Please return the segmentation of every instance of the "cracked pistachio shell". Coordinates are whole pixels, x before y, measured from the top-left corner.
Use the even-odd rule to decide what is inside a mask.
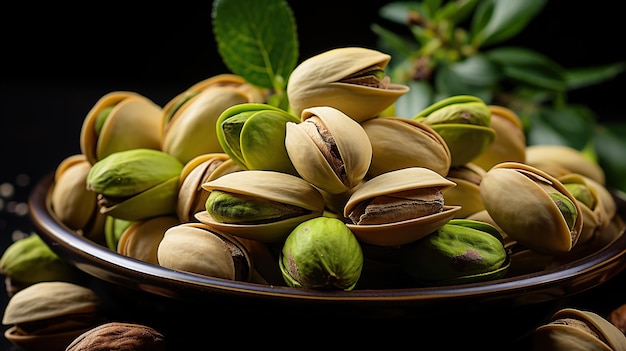
[[[150,217],[175,213],[179,179],[183,166],[176,158],[160,150],[144,149],[132,149],[114,153],[99,161],[91,167],[87,179],[87,189],[97,193],[101,213],[119,218],[133,221],[142,220]]]
[[[317,187],[332,194],[339,194],[347,191],[361,182],[364,178],[369,168],[372,157],[372,148],[368,136],[360,124],[339,110],[329,106],[319,106],[303,109],[300,123],[287,123],[285,146],[291,162],[300,176]]]
[[[451,162],[450,151],[446,143],[440,135],[427,125],[410,119],[398,117],[376,117],[360,123],[370,139],[373,150],[371,164],[366,177],[371,178],[389,171],[410,167],[425,167],[433,170],[443,176],[448,173]]]
[[[520,119],[514,111],[503,106],[489,105],[488,107],[491,112],[490,126],[495,132],[495,137],[492,143],[488,146],[486,150],[473,159],[472,162],[485,170],[489,169],[496,164],[502,162],[516,162],[525,163],[526,155],[526,139]]]
[[[489,145],[493,143],[496,133],[494,129],[490,127],[491,119],[491,112],[486,104],[480,99],[474,96],[460,95],[447,98],[439,101],[426,108],[412,118],[429,126],[439,134],[445,141],[450,150],[451,158],[451,166],[462,165],[471,161],[486,151]]]
[[[242,168],[248,170],[272,170],[296,175],[297,173],[290,161],[285,148],[286,123],[291,122],[300,122],[299,118],[285,111],[271,105],[258,103],[245,103],[230,107],[221,114],[216,124],[218,141],[225,153]]]
[[[525,163],[542,170],[556,177],[570,173],[574,173],[582,175],[592,179],[601,185],[606,185],[605,180],[605,175],[603,169],[582,152],[569,146],[559,145],[531,145],[526,147],[526,161]]]
[[[347,115],[359,122],[363,121],[378,115],[409,90],[408,86],[390,83],[387,77],[383,78],[377,75],[384,74],[384,71],[391,59],[390,55],[374,50],[358,47],[345,47],[330,50],[309,58],[298,65],[291,74],[287,85],[287,93],[291,107],[296,115],[300,115],[304,109],[315,106],[330,106],[342,111]]]
[[[364,258],[360,244],[354,235],[340,219],[320,216],[301,223],[286,238],[279,256],[279,265],[285,281],[289,287],[316,289],[335,289],[349,291],[355,287],[359,280],[363,268]]]
[[[578,240],[578,245],[590,243],[608,226],[610,220],[596,191],[595,187],[588,185],[585,179],[580,175],[572,173],[557,178],[560,182],[564,184],[576,199],[580,207],[583,218],[583,227]]]
[[[236,236],[268,243],[283,241],[297,225],[306,220],[322,215],[325,205],[324,199],[319,190],[306,180],[289,174],[274,171],[252,170],[247,170],[227,174],[203,184],[202,188],[209,192],[217,190],[229,193],[244,195],[263,200],[267,200],[301,209],[301,214],[294,217],[277,220],[267,223],[226,223],[215,220],[206,210],[199,212],[195,215],[196,219],[212,228]]]
[[[403,194],[419,189],[446,191],[456,184],[428,168],[420,167],[411,167],[385,173],[368,180],[352,193],[343,210],[343,216],[348,219],[353,209],[362,203],[370,201],[380,196],[403,198]],[[460,210],[460,206],[450,206],[444,204],[439,212],[403,220],[391,219],[388,223],[374,224],[358,224],[347,223],[348,227],[360,241],[369,244],[381,246],[393,246],[406,244],[417,240],[433,232],[453,218],[455,213]]]
[[[52,210],[61,223],[65,224],[68,228],[93,241],[102,244],[104,241],[104,228],[105,216],[99,212],[96,192],[88,191],[85,186],[87,177],[92,165],[89,162],[84,154],[76,154],[65,158],[57,167],[55,171],[54,185],[49,196],[49,199]]]
[[[86,156],[88,161],[92,164],[115,152],[136,148],[160,149],[162,137],[161,124],[162,108],[142,95],[133,92],[123,91],[114,91],[103,96],[99,99],[88,113],[83,122],[80,135],[80,150]]]
[[[171,215],[153,217],[145,220],[135,222],[128,226],[120,236],[117,247],[117,252],[125,256],[134,258],[144,262],[158,264],[157,255],[157,249],[163,237],[166,230],[180,223],[178,217]]]
[[[419,240],[406,246],[403,252],[402,268],[411,276],[419,281],[429,285],[445,285],[469,283],[497,279],[505,275],[510,264],[510,259],[504,246],[502,238],[499,232],[495,227],[483,222],[464,219],[452,219],[434,232]]]
[[[162,146],[162,150],[174,156],[180,161],[184,163],[201,154],[217,152],[224,152],[218,140],[215,126],[221,113],[229,107],[246,102],[252,102],[246,93],[234,87],[225,86],[211,87],[199,92],[177,109],[165,126]]]
[[[62,351],[75,337],[106,320],[99,313],[103,301],[93,290],[73,283],[56,281],[36,283],[18,292],[10,298],[6,306],[2,322],[5,325],[14,325],[4,332],[4,337],[25,350],[39,350]]]
[[[491,217],[509,236],[520,244],[538,253],[558,255],[567,253],[575,246],[581,233],[583,225],[583,218],[579,204],[573,196],[558,179],[536,168],[525,164],[513,162],[503,162],[491,168],[483,177],[480,188],[483,204]],[[569,215],[564,216],[559,206],[551,196],[551,192],[567,199],[572,207]],[[575,218],[575,221],[568,226],[568,221]]]
[[[253,262],[245,246],[228,234],[216,231],[201,223],[182,223],[167,229],[158,247],[157,254],[158,264],[167,268],[230,280],[249,281],[253,270]]]
[[[562,351],[560,350],[575,351],[604,350],[609,351],[626,350],[626,337],[617,327],[601,316],[593,312],[570,308],[565,308],[556,312],[552,317],[549,323],[540,326],[533,332],[532,339],[532,351]]]
[[[486,171],[471,162],[461,166],[452,167],[446,177],[457,185],[446,191],[444,194],[445,203],[449,205],[456,205],[461,206],[461,210],[455,214],[455,218],[465,218],[474,213],[481,211],[485,209],[480,194],[480,183]]]
[[[176,205],[176,213],[181,222],[186,222],[195,221],[194,214],[205,209],[205,204],[209,193],[202,189],[202,184],[225,174],[237,171],[243,170],[240,166],[233,161],[226,153],[210,153],[198,156],[186,163],[183,168],[179,181],[178,199]]]

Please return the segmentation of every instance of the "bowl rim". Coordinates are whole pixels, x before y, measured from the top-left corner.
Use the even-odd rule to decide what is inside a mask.
[[[349,291],[315,290],[229,280],[169,269],[119,254],[75,233],[55,218],[47,201],[47,196],[54,183],[54,174],[49,172],[36,183],[28,198],[29,215],[38,233],[55,253],[89,275],[114,284],[177,300],[208,293],[238,297],[250,297],[291,302],[318,302],[333,303],[356,302],[383,302],[407,305],[438,301],[448,302],[471,299],[485,299],[491,301],[500,301],[518,297],[526,301],[540,302],[554,300],[596,287],[620,273],[626,266],[626,236],[623,232],[611,243],[587,256],[546,270],[488,281],[447,286],[381,289],[356,289]],[[618,214],[623,218],[626,214],[623,206],[619,206]],[[618,200],[623,201],[618,195]]]

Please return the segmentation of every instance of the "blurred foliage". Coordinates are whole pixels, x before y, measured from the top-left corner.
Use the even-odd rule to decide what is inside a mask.
[[[389,3],[379,9],[379,16],[390,22],[390,26],[372,24],[372,30],[378,35],[378,48],[394,57],[386,71],[394,82],[410,85],[411,91],[399,99],[395,105],[395,115],[411,117],[434,102],[453,95],[466,94],[477,96],[489,104],[505,106],[516,112],[523,124],[528,144],[552,144],[567,145],[582,151],[601,166],[607,174],[607,186],[626,192],[626,141],[619,137],[626,132],[626,123],[602,124],[587,106],[567,101],[569,91],[604,83],[625,71],[626,61],[608,63],[598,67],[567,68],[531,48],[506,45],[507,41],[521,32],[544,7],[547,0],[425,0]]]

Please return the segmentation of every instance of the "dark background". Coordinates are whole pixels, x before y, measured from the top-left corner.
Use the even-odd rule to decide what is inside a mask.
[[[4,247],[22,233],[31,230],[23,205],[33,184],[44,175],[52,171],[63,158],[79,152],[79,137],[82,121],[91,107],[102,95],[115,90],[137,91],[162,106],[171,98],[193,84],[216,74],[227,72],[216,49],[210,21],[211,1],[180,1],[171,3],[153,2],[109,1],[105,3],[86,2],[79,6],[53,2],[13,2],[5,7],[0,25],[0,213],[0,238]],[[584,67],[612,63],[626,59],[623,51],[624,19],[617,2],[597,2],[603,6],[581,1],[549,1],[545,8],[524,31],[509,42],[539,51],[567,68]],[[375,48],[376,37],[370,29],[373,22],[385,24],[378,16],[377,9],[388,1],[342,1],[319,0],[315,1],[289,1],[296,17],[301,60],[331,48],[343,46],[362,46]],[[574,92],[569,95],[571,101],[587,104],[603,123],[622,119],[622,103],[626,78],[623,74],[608,83]]]

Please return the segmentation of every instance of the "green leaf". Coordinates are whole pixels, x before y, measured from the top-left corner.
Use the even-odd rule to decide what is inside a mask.
[[[485,46],[497,44],[513,37],[526,28],[528,22],[534,18],[543,8],[547,0],[487,0],[480,3],[475,13],[475,17],[472,22],[471,32],[476,46]]]
[[[463,21],[468,18],[472,13],[476,6],[478,0],[458,0],[446,3],[442,8],[438,10],[435,14],[434,20],[439,21],[443,19],[447,19],[453,23],[457,24]]]
[[[392,2],[379,8],[378,12],[380,17],[389,21],[397,24],[406,25],[408,21],[409,15],[411,12],[415,12],[419,13],[423,15],[425,11],[422,10],[422,4],[418,2]]]
[[[298,56],[298,44],[295,20],[292,11],[284,0],[259,0],[255,1],[241,0],[214,0],[212,11],[213,28],[218,50],[225,64],[232,72],[241,76],[253,85],[274,90],[278,93],[282,93],[289,76],[297,64]]]
[[[594,67],[590,67],[566,70],[566,82],[568,89],[575,89],[595,85],[609,80],[624,72],[626,68],[626,61],[605,65]]]
[[[486,57],[494,63],[499,65],[504,75],[510,79],[543,88],[559,91],[565,91],[566,87],[566,72],[561,66],[549,58],[537,52],[530,49],[519,47],[500,47],[492,49],[485,53]]]
[[[370,29],[378,36],[378,45],[381,50],[395,58],[398,56],[408,57],[419,50],[419,44],[414,41],[408,40],[397,34],[377,24],[373,24]]]
[[[606,182],[609,188],[616,188],[626,193],[626,159],[624,156],[626,153],[626,142],[623,137],[626,133],[626,124],[622,123],[608,123],[599,128],[596,128],[594,141],[598,157],[598,161],[601,167],[605,172],[606,178]]]
[[[459,63],[448,64],[442,63],[437,71],[435,78],[435,85],[438,92],[446,96],[461,95],[472,95],[478,97],[487,103],[491,102],[493,97],[493,89],[492,85],[497,82],[498,76],[497,70],[480,56],[477,56]]]
[[[409,92],[403,95],[394,103],[395,115],[399,117],[411,118],[434,102],[434,97],[432,87],[428,83],[421,81],[412,81],[407,84],[410,88]]]
[[[530,127],[527,133],[527,143],[530,145],[547,144],[566,145],[581,151],[590,141],[592,136],[590,132],[594,127],[594,119],[592,113],[587,109],[580,106],[570,105],[563,108],[556,109],[550,108],[542,108],[537,111],[530,118]]]

